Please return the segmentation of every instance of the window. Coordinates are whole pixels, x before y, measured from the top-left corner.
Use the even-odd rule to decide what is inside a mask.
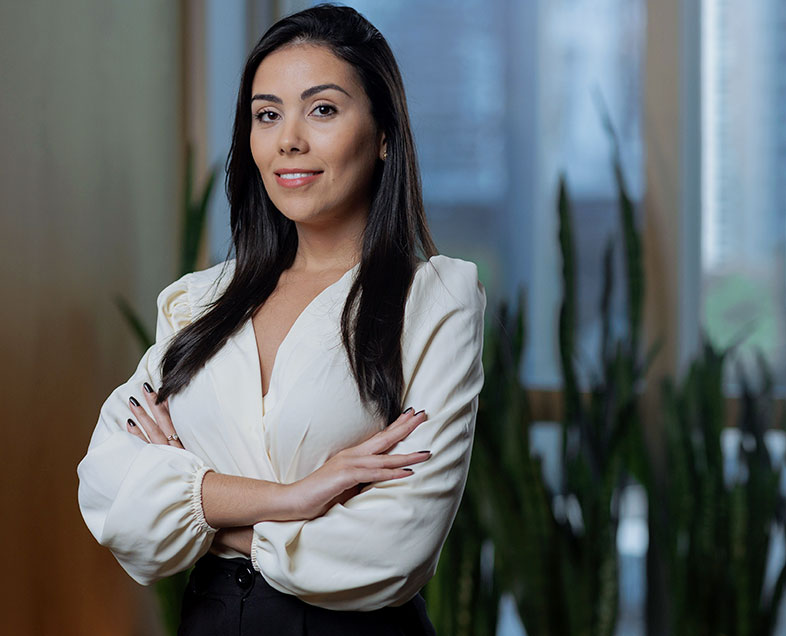
[[[702,270],[701,311],[704,330],[717,346],[726,346],[742,338],[737,358],[751,372],[757,350],[763,353],[781,387],[786,383],[786,175],[786,37],[786,4],[779,0],[749,2],[742,0],[703,0],[702,65]],[[727,366],[727,381],[733,387],[736,368]]]

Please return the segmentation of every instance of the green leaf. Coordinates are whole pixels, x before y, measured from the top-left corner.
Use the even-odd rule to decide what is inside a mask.
[[[138,315],[124,298],[120,296],[115,296],[115,303],[119,310],[123,316],[137,341],[140,348],[144,353],[154,342],[154,337],[147,329]]]

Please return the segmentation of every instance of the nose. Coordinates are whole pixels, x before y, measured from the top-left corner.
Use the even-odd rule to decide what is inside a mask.
[[[298,118],[290,118],[281,123],[280,132],[278,141],[279,145],[279,155],[285,155],[295,153],[302,153],[308,151],[308,145],[303,128],[302,123]]]

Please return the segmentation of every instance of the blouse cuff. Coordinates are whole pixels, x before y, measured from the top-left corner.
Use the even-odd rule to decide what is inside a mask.
[[[194,476],[191,497],[191,510],[194,517],[197,529],[201,532],[217,532],[217,529],[209,525],[205,519],[202,498],[202,488],[204,477],[208,472],[214,470],[208,466],[203,466],[197,470]]]
[[[252,541],[250,553],[250,561],[251,559],[253,569],[261,574],[262,571],[257,559],[257,545],[256,541]]]

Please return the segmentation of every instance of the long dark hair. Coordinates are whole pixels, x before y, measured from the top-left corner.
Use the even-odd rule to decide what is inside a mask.
[[[252,50],[245,65],[238,95],[231,148],[226,165],[226,191],[230,202],[232,240],[236,259],[234,273],[224,292],[201,317],[178,332],[165,353],[161,366],[163,382],[157,398],[161,401],[183,389],[193,377],[273,292],[282,272],[293,264],[298,242],[295,225],[274,206],[265,189],[250,150],[252,80],[259,65],[267,55],[286,44],[303,43],[323,45],[354,68],[370,101],[374,120],[386,138],[386,160],[377,162],[372,200],[363,237],[360,265],[343,309],[341,323],[342,339],[362,401],[390,423],[401,413],[403,386],[401,339],[406,298],[418,261],[437,254],[424,213],[419,172],[402,79],[389,44],[374,26],[353,8],[322,4],[284,18],[271,27]]]

